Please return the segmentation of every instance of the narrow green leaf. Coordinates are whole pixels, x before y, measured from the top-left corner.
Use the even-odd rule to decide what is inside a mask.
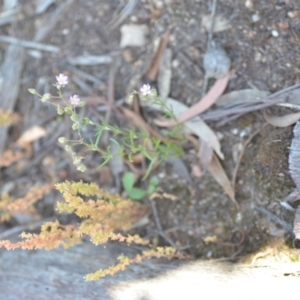
[[[132,190],[134,184],[135,176],[134,178],[134,173],[130,172],[126,172],[123,177],[122,180],[123,187],[129,196],[131,190]]]
[[[128,194],[129,198],[131,198],[133,200],[140,200],[144,198],[147,194],[147,191],[143,189],[137,188],[132,188]]]

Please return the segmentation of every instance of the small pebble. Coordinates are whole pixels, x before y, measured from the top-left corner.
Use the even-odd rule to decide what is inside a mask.
[[[245,7],[249,9],[253,9],[253,5],[254,7],[253,2],[252,0],[246,0],[245,3]]]
[[[255,61],[257,62],[261,62],[263,57],[262,53],[260,52],[256,52],[254,58]]]
[[[180,64],[179,60],[175,59],[172,61],[172,66],[174,69],[178,68]]]
[[[279,32],[276,30],[272,30],[271,33],[273,37],[278,37],[279,36]]]
[[[259,21],[260,20],[260,16],[257,14],[253,14],[252,17],[252,22],[255,23]]]
[[[231,133],[235,135],[236,135],[240,132],[239,131],[237,128],[233,128],[232,130],[231,128]]]
[[[166,177],[166,174],[164,173],[159,173],[158,176],[161,180],[162,179]]]
[[[68,28],[66,28],[62,30],[62,34],[64,35],[68,35],[70,31]]]
[[[211,252],[213,251],[209,251],[206,253],[206,257],[209,258],[211,257],[213,253]]]

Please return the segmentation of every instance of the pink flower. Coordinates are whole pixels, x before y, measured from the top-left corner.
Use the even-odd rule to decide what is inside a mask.
[[[81,100],[80,99],[78,95],[72,95],[74,96],[70,96],[70,98],[69,102],[74,106],[78,106],[79,105]]]
[[[59,74],[59,76],[56,76],[57,83],[58,85],[63,87],[68,84],[68,76],[62,75],[64,74]]]
[[[145,84],[141,87],[140,91],[143,96],[146,96],[151,94],[151,86],[149,84]]]

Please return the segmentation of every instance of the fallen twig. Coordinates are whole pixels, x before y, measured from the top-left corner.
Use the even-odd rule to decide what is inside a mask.
[[[168,44],[170,36],[170,30],[167,30],[164,35],[161,41],[157,51],[153,60],[150,68],[147,72],[144,77],[148,80],[153,81],[155,81],[158,73],[160,60],[162,55]]]
[[[274,214],[267,210],[266,208],[262,207],[255,207],[255,209],[267,216],[269,219],[278,224],[284,229],[288,232],[293,232],[293,226],[290,224],[282,220]]]
[[[176,245],[175,244],[164,232],[159,218],[157,210],[155,201],[154,200],[150,200],[150,202],[154,218],[158,231],[159,235],[165,239],[170,245],[176,249],[177,249]]]
[[[14,22],[18,20],[18,14],[20,13],[21,9],[22,8],[18,7],[16,8],[11,9],[0,13],[0,26],[6,25]]]
[[[81,77],[86,80],[88,80],[92,82],[96,85],[99,85],[103,82],[95,76],[94,76],[79,69],[73,66],[67,66],[67,69],[72,72],[76,74],[77,76]]]
[[[114,92],[115,76],[117,68],[117,64],[115,63],[111,65],[109,73],[108,83],[107,100],[108,104],[107,109],[104,120],[104,121],[107,125],[110,121],[112,108],[114,105],[115,99]],[[103,136],[103,142],[106,146],[108,143],[109,133],[108,131],[104,131]]]
[[[8,36],[2,36],[4,35],[0,36],[0,41],[5,42],[12,44],[17,44],[21,46],[33,49],[45,51],[54,53],[58,53],[60,49],[58,47],[51,45],[47,44],[43,44],[35,42],[27,41],[23,40]]]
[[[86,56],[68,57],[67,59],[68,63],[72,65],[91,65],[104,64],[108,64],[112,62],[112,58],[110,55],[94,56],[93,56],[89,55],[91,56]]]

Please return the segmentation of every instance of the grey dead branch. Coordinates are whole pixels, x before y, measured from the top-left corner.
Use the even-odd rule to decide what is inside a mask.
[[[13,111],[18,97],[21,75],[23,67],[24,51],[22,47],[18,45],[10,45],[7,49],[4,61],[1,67],[0,74],[0,80],[2,83],[0,94],[1,108],[4,110],[8,110]],[[8,128],[4,127],[0,129],[0,156],[4,150],[7,137]]]
[[[0,26],[6,25],[14,22],[18,20],[18,15],[20,11],[20,8],[12,8],[14,9],[6,10],[0,13]]]
[[[266,297],[277,299],[285,297],[287,292],[293,290],[299,281],[300,269],[300,263],[274,263],[270,267],[267,263],[253,264],[233,264],[217,261],[171,261],[156,259],[146,260],[141,263],[129,266],[125,271],[112,276],[108,276],[95,282],[84,282],[84,276],[101,268],[106,268],[116,263],[116,257],[123,254],[133,257],[140,252],[139,248],[133,248],[117,243],[111,243],[97,247],[87,242],[66,251],[60,248],[52,251],[37,250],[33,251],[24,251],[20,250],[10,251],[0,250],[1,263],[0,268],[0,283],[1,297],[12,300],[43,299],[63,300],[67,299],[84,300],[139,300],[144,299],[159,300],[168,298],[176,300],[187,298],[193,300],[197,300],[203,295],[208,299],[228,298],[233,299],[259,299]]]
[[[55,0],[37,0],[36,3],[35,13],[37,14],[41,14],[45,12],[46,12],[47,8],[48,9],[51,4],[55,3]]]

